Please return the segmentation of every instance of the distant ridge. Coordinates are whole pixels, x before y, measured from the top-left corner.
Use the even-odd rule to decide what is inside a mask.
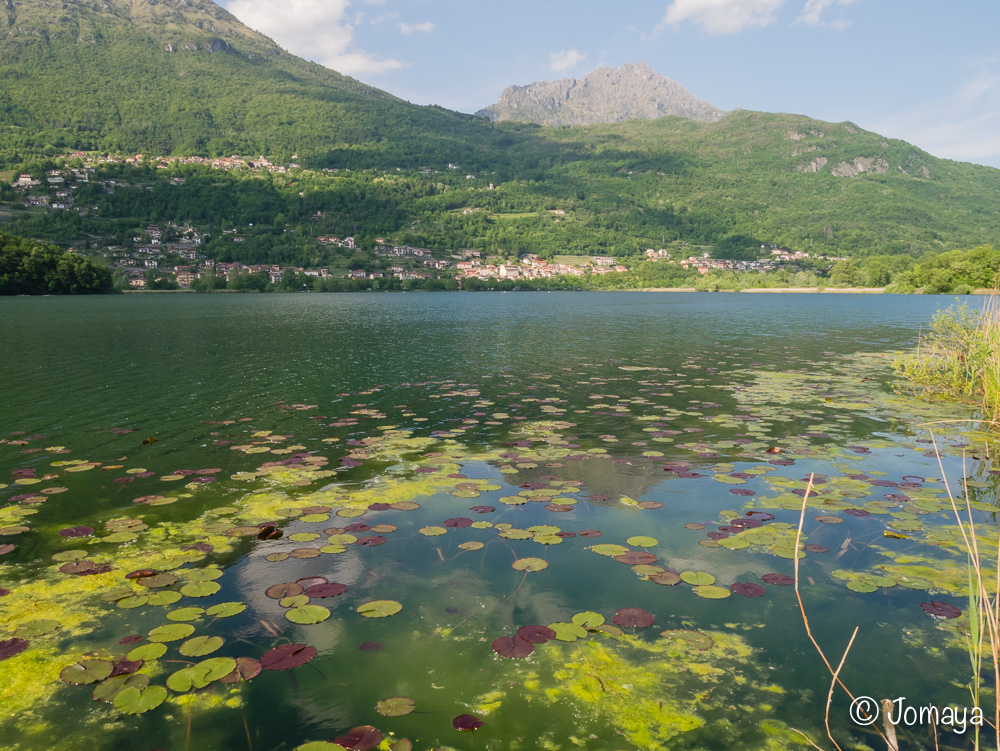
[[[617,68],[602,67],[580,79],[570,78],[521,86],[510,86],[502,93],[498,102],[479,111],[477,115],[495,121],[520,121],[552,126],[603,124],[639,119],[656,119],[666,116],[675,116],[702,122],[717,122],[727,114],[707,102],[698,99],[678,83],[657,73],[647,65],[626,63]]]

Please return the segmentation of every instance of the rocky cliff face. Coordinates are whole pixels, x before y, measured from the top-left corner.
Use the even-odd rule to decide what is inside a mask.
[[[670,115],[706,122],[718,121],[727,114],[712,105],[696,98],[677,82],[660,75],[644,64],[625,64],[618,68],[601,68],[580,79],[571,78],[548,82],[539,82],[526,86],[511,86],[504,91],[497,103],[479,111],[477,115],[496,121],[513,120],[555,126],[612,123],[633,119],[655,119]]]

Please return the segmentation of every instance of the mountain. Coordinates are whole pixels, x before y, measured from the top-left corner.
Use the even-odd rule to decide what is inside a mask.
[[[92,215],[76,211],[14,212],[9,231],[71,245],[99,237],[130,237],[147,222],[173,221],[214,228],[253,225],[262,255],[291,242],[303,254],[315,235],[355,236],[368,248],[378,236],[435,249],[477,248],[529,252],[632,255],[675,241],[751,255],[765,242],[835,255],[929,252],[996,242],[1000,234],[1000,170],[938,159],[911,145],[844,123],[827,123],[796,115],[739,111],[723,114],[691,98],[681,115],[566,128],[506,122],[414,105],[290,54],[209,0],[0,0],[0,166],[13,167],[40,156],[60,156],[75,150],[166,155],[265,155],[287,161],[294,153],[309,171],[289,177],[158,170],[110,175],[133,186],[110,193],[96,186],[77,188],[77,207],[100,207]],[[610,92],[643,91],[663,107],[665,84],[645,66],[626,66],[575,82],[565,100],[566,109],[587,102],[634,114],[641,110],[635,96],[627,107]],[[23,207],[24,195],[0,183],[0,199]],[[56,165],[39,161],[27,169],[41,178]],[[319,169],[344,168],[334,176]],[[700,111],[708,122],[689,119]]]
[[[703,122],[716,122],[727,114],[712,105],[696,98],[677,82],[660,75],[644,64],[626,64],[616,68],[603,67],[580,79],[570,78],[547,82],[537,82],[527,86],[511,86],[504,90],[497,103],[475,113],[494,121],[521,121],[553,126],[603,124],[635,119],[655,119],[670,115]]]
[[[0,10],[0,162],[13,163],[24,154],[62,153],[71,148],[146,153],[265,154],[288,157],[292,153],[366,149],[385,152],[397,147],[399,133],[421,142],[433,154],[439,145],[453,160],[474,150],[472,145],[490,130],[472,117],[432,107],[417,107],[357,81],[291,55],[210,0],[3,0]]]

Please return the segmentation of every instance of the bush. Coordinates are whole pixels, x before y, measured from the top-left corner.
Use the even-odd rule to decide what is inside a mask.
[[[1000,425],[1000,298],[995,294],[982,311],[972,312],[965,303],[958,307],[953,306],[934,315],[929,334],[921,336],[916,352],[897,358],[892,365],[895,373],[906,381],[902,387],[924,396],[944,398],[981,398],[986,419]]]

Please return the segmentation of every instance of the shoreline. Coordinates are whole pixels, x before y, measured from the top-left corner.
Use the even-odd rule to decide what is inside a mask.
[[[786,293],[809,294],[881,294],[885,293],[885,288],[839,288],[797,287],[783,287],[779,288],[756,288],[736,290],[717,290],[721,293]],[[638,292],[700,292],[696,288],[686,287],[682,288],[645,288],[632,290]]]

